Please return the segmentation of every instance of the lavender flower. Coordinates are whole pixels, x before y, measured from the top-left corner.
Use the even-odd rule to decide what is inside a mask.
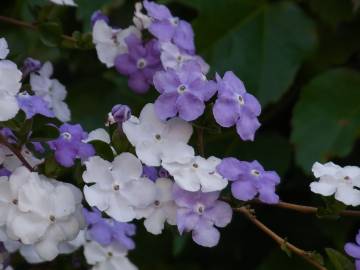
[[[150,33],[157,37],[161,41],[171,41],[175,44],[180,48],[185,50],[189,53],[193,54],[195,52],[194,37],[193,29],[189,23],[183,20],[181,20],[177,17],[173,17],[171,13],[167,7],[163,5],[158,4],[146,0],[144,3],[144,7],[152,20],[152,21],[148,29]]]
[[[50,118],[55,117],[54,113],[50,110],[49,104],[40,96],[32,96],[25,92],[23,92],[17,96],[17,100],[21,109],[25,112],[27,120],[31,118],[35,115],[39,114]]]
[[[135,235],[135,231],[136,229],[135,225],[127,223],[118,222],[112,219],[102,218],[101,213],[97,208],[93,208],[93,211],[88,211],[87,209],[83,209],[85,220],[88,225],[88,230],[90,238],[93,240],[104,246],[107,246],[111,244],[117,244],[117,246],[127,250],[131,250],[135,248],[135,244],[131,237],[131,236]]]
[[[161,68],[160,56],[160,52],[158,44],[154,39],[150,41],[143,46],[141,40],[135,35],[133,34],[125,39],[128,49],[128,53],[120,54],[115,60],[115,66],[118,72],[124,75],[129,76],[128,86],[132,89],[138,93],[144,93],[148,91],[149,87],[152,83],[154,74]]]
[[[278,203],[279,199],[278,195],[275,192],[275,186],[280,183],[280,178],[275,171],[264,171],[263,167],[256,161],[250,162],[240,161],[234,158],[225,158],[217,167],[217,171],[224,177],[232,181],[231,190],[234,197],[243,201],[253,200],[258,194],[260,200],[265,203],[272,204]]]
[[[1,166],[0,169],[0,177],[5,176],[9,177],[11,174],[11,172],[7,169]]]
[[[85,160],[91,156],[95,155],[95,151],[92,145],[83,142],[89,135],[85,132],[79,124],[75,125],[68,124],[64,124],[59,129],[60,133],[60,137],[56,140],[50,142],[50,145],[55,152],[55,158],[62,166],[66,167],[70,167],[74,165],[75,159],[80,158],[81,160]]]
[[[162,167],[160,167],[158,173],[159,177],[162,178],[169,178],[170,176],[169,172],[165,169]]]
[[[108,17],[108,16],[105,15],[102,11],[98,10],[94,12],[93,13],[91,17],[91,23],[92,27],[95,25],[96,21],[101,20],[105,21],[108,25],[110,21]]]
[[[219,75],[217,75],[218,89],[218,97],[213,108],[213,111],[216,122],[223,127],[230,127],[236,124],[237,132],[243,140],[254,140],[255,131],[261,126],[257,118],[261,112],[261,107],[257,99],[251,94],[247,93],[244,85],[241,80],[239,80],[233,72],[229,71],[224,74],[223,80]]]
[[[155,182],[157,180],[158,176],[158,171],[156,167],[149,166],[145,165],[143,165],[143,175],[141,176],[146,177]]]
[[[344,249],[347,254],[355,259],[355,262],[356,270],[360,270],[360,229],[357,235],[356,234],[355,243],[350,242],[345,244]]]
[[[219,192],[211,192],[207,193],[197,192],[190,192],[182,190],[175,183],[173,193],[174,200],[178,207],[177,214],[177,223],[179,231],[182,235],[184,231],[188,232],[192,231],[192,237],[195,242],[201,246],[210,247],[216,246],[218,244],[220,237],[220,232],[214,227],[224,227],[228,225],[232,218],[232,210],[229,204],[218,200]]]
[[[111,114],[115,122],[121,125],[121,124],[131,118],[131,109],[126,105],[118,104],[113,107],[111,111]]]
[[[183,64],[180,70],[176,71],[172,69],[168,69],[167,71],[161,71],[156,73],[154,77],[154,83],[155,87],[161,95],[158,98],[155,103],[155,110],[159,118],[163,120],[179,115],[179,117],[187,121],[191,121],[196,119],[203,114],[205,107],[204,102],[209,100],[216,93],[216,86],[215,82],[206,80],[205,76],[202,74],[200,66],[194,62],[188,62]]]
[[[35,72],[39,71],[42,65],[40,61],[32,58],[30,57],[29,57],[24,60],[23,66],[21,70],[23,74],[23,77],[25,77],[29,74],[33,72]]]

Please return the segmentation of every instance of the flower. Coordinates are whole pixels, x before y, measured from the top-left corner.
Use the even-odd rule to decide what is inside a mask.
[[[141,2],[137,2],[136,4],[135,2],[135,10],[133,20],[134,25],[140,30],[146,29],[150,26],[151,22],[151,18],[143,13],[142,12],[143,6]]]
[[[194,155],[194,151],[192,147],[187,144],[193,132],[192,126],[186,122],[178,118],[174,118],[167,121],[161,121],[155,113],[154,105],[150,103],[145,105],[140,114],[139,119],[133,116],[127,121],[123,123],[123,130],[129,141],[135,148],[137,155],[142,162],[149,166],[160,166],[163,159],[167,160],[169,162],[185,162]]]
[[[152,19],[148,28],[149,32],[161,41],[171,41],[180,48],[190,53],[194,53],[195,49],[194,40],[194,35],[193,30],[191,26],[187,21],[181,20],[177,17],[173,17],[171,13],[167,7],[163,5],[158,4],[154,2],[145,0],[143,3],[148,15]]]
[[[87,231],[91,239],[95,241],[104,246],[112,244],[117,245],[120,249],[121,247],[126,250],[130,250],[135,248],[135,244],[131,237],[131,236],[135,235],[136,227],[132,224],[118,222],[112,219],[102,218],[101,213],[98,209],[94,208],[93,207],[93,211],[88,211],[87,209],[83,209],[83,213],[88,227]]]
[[[360,188],[360,168],[355,166],[349,166],[341,167],[331,162],[323,164],[317,162],[313,164],[312,170],[315,177],[320,179],[319,181],[311,182],[310,187],[312,192],[326,196],[330,196],[335,194],[335,199],[342,202],[347,205],[357,206],[360,205],[360,191],[356,188]]]
[[[344,249],[347,254],[355,259],[355,262],[356,270],[360,270],[360,231],[359,231],[355,239],[356,242],[354,243],[350,242],[345,244]]]
[[[119,55],[127,52],[128,50],[125,39],[132,34],[137,35],[140,39],[141,35],[139,30],[135,27],[131,26],[125,29],[114,29],[109,26],[105,20],[97,20],[94,25],[93,30],[93,42],[95,45],[97,53],[99,60],[103,63],[109,68],[114,66],[115,62],[115,58]]]
[[[8,45],[5,39],[1,37],[0,42],[0,121],[6,121],[16,116],[16,115],[19,110],[19,106],[15,97],[21,88],[21,84],[22,74],[16,65],[16,64],[9,60],[5,60],[9,52]]]
[[[158,176],[158,171],[156,167],[154,167],[143,165],[143,174],[141,174],[145,177],[146,177],[155,182],[157,180]]]
[[[118,72],[124,75],[129,76],[128,84],[131,89],[138,93],[144,93],[148,91],[150,86],[153,82],[153,77],[156,71],[160,70],[161,67],[160,62],[160,52],[158,46],[158,42],[153,39],[143,45],[140,39],[135,35],[129,35],[125,40],[126,44],[128,48],[128,53],[124,53],[117,56],[115,60],[115,66]]]
[[[131,110],[129,106],[120,104],[118,104],[114,106],[111,111],[111,116],[113,117],[114,121],[120,125],[123,125],[121,124],[131,118]]]
[[[52,2],[58,5],[64,5],[73,6],[77,6],[77,4],[72,0],[49,0]]]
[[[171,69],[157,72],[154,77],[154,85],[157,90],[161,94],[155,102],[155,110],[160,119],[165,120],[177,115],[186,121],[191,121],[196,119],[203,114],[205,107],[204,102],[209,100],[216,93],[216,84],[212,81],[208,81],[201,71],[200,66],[192,61],[182,65],[181,69],[177,71]]]
[[[83,221],[81,214],[81,206],[82,196],[80,191],[74,186],[70,184],[57,181],[30,171],[23,167],[20,167],[10,176],[9,180],[1,179],[1,193],[2,211],[8,211],[1,215],[3,224],[6,224],[6,233],[9,238],[13,240],[20,240],[23,245],[31,245],[40,259],[49,261],[54,259],[60,252],[59,245],[65,241],[71,240],[75,238],[81,228]]]
[[[256,98],[252,95],[246,92],[244,85],[241,80],[240,81],[232,71],[227,71],[222,79],[219,75],[217,75],[218,91],[218,97],[213,108],[213,112],[216,122],[223,127],[230,127],[236,124],[237,132],[243,140],[254,140],[255,131],[261,126],[257,118],[261,112],[261,106]]]
[[[27,57],[24,61],[21,70],[23,74],[23,77],[25,77],[29,74],[33,72],[36,72],[40,70],[42,65],[40,61],[37,60],[30,57]]]
[[[70,120],[71,114],[69,109],[67,105],[64,101],[66,99],[67,93],[66,88],[56,79],[50,79],[53,73],[53,65],[49,62],[45,62],[42,66],[40,70],[36,72],[30,74],[30,82],[31,88],[37,96],[41,96],[49,104],[50,108],[54,113],[56,117],[63,122],[66,122]]]
[[[217,165],[220,164],[221,160],[217,158],[212,156],[207,159],[199,156],[195,156],[186,163],[182,163],[176,162],[169,163],[163,162],[162,165],[174,178],[175,182],[184,190],[193,192],[201,190],[203,192],[210,192],[223,190],[227,186],[228,182],[227,179],[223,178],[216,170]]]
[[[29,119],[38,114],[48,117],[54,117],[54,113],[50,110],[49,105],[41,96],[36,96],[30,95],[26,92],[21,92],[23,93],[18,94],[17,98],[18,104],[19,102],[20,109],[24,111],[26,115],[26,118]]]
[[[0,147],[5,154],[5,159],[3,162],[3,167],[10,171],[13,171],[22,166],[22,163],[16,155],[7,148],[5,147],[0,146]],[[25,146],[23,146],[21,150],[21,154],[29,164],[33,168],[37,166],[43,162],[45,160],[36,158],[29,149]]]
[[[90,206],[97,207],[100,211],[104,211],[111,217],[120,222],[128,222],[133,220],[136,216],[135,208],[145,208],[154,201],[156,189],[154,183],[149,179],[141,177],[142,173],[142,164],[135,156],[129,153],[122,153],[114,159],[112,163],[97,156],[92,157],[85,162],[86,170],[83,175],[84,182],[88,184],[95,183],[90,186],[86,185],[84,188],[85,197]]]
[[[94,266],[91,270],[137,270],[137,267],[132,264],[126,256],[127,252],[121,249],[116,246],[110,245],[105,247],[94,241],[89,241],[84,244],[84,253],[87,263]]]
[[[207,193],[197,192],[190,192],[182,190],[176,185],[174,185],[173,193],[173,197],[178,207],[177,214],[177,224],[180,234],[192,231],[192,237],[195,242],[201,246],[210,247],[216,246],[218,244],[220,237],[220,233],[214,226],[221,228],[227,226],[230,222],[232,218],[232,210],[229,204],[218,200],[219,192],[211,192]]]
[[[141,216],[145,216],[144,225],[147,231],[151,233],[156,235],[161,234],[164,228],[165,221],[171,225],[176,225],[176,210],[177,208],[173,200],[172,195],[173,183],[170,179],[162,178],[158,178],[155,183],[156,187],[156,195],[154,203],[147,207],[146,209],[138,210],[138,213],[141,213]]]
[[[89,143],[87,142],[97,141],[101,141],[106,143],[109,144],[111,143],[111,139],[110,136],[106,130],[102,128],[99,128],[92,131],[88,134],[87,138],[83,139],[82,142]],[[86,135],[85,136],[86,138]]]
[[[52,149],[55,150],[55,158],[62,166],[66,167],[70,167],[74,165],[75,160],[79,158],[83,161],[87,159],[91,156],[95,155],[95,150],[92,145],[84,142],[87,139],[88,135],[82,128],[79,124],[74,125],[68,124],[63,124],[59,129],[60,133],[60,137],[53,141],[49,142]]]
[[[260,201],[265,203],[272,204],[278,203],[279,199],[278,195],[275,192],[275,186],[280,183],[280,178],[275,171],[264,171],[263,167],[257,161],[247,162],[238,160],[231,157],[223,159],[217,167],[217,171],[224,177],[232,181],[231,190],[234,197],[243,201],[253,200],[258,194]]]
[[[209,66],[200,56],[187,54],[187,53],[180,50],[177,46],[172,43],[168,42],[163,42],[160,47],[161,47],[161,57],[160,55],[162,65],[164,69],[172,69],[176,70],[180,70],[184,63],[191,61],[193,61],[197,63],[200,67],[201,71],[203,74],[207,74],[209,70]]]
[[[91,24],[93,28],[94,26],[96,22],[96,21],[101,20],[105,21],[108,25],[109,23],[109,17],[105,15],[102,11],[98,10],[94,12],[93,13],[91,17]]]

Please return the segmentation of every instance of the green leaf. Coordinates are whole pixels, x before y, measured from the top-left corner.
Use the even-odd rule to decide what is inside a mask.
[[[336,69],[321,74],[315,78],[307,85],[302,90],[301,97],[295,107],[292,121],[293,129],[291,137],[296,147],[296,161],[303,169],[308,170],[315,161],[325,161],[334,157],[343,157],[349,153],[359,133],[360,119],[360,74],[354,71],[347,69]]]
[[[196,35],[206,57],[216,71],[222,73],[228,70],[233,70],[244,82],[248,90],[259,98],[260,102],[264,105],[278,100],[281,96],[291,85],[300,66],[306,57],[314,50],[316,43],[316,37],[314,25],[311,21],[297,5],[289,2],[281,2],[273,4],[265,4],[261,1],[237,0],[223,1],[203,1],[197,0],[192,5],[199,9],[200,15],[194,22]],[[221,18],[221,23],[213,17],[216,13],[216,18]]]
[[[51,125],[45,125],[40,128],[35,130],[32,132],[30,140],[34,142],[39,142],[52,140],[57,139],[60,135],[58,128],[55,127]]]
[[[345,256],[341,253],[336,250],[330,248],[326,248],[325,250],[329,258],[331,263],[334,268],[334,270],[353,270],[355,269],[353,263]]]
[[[44,45],[48,46],[49,47],[55,47],[59,45],[61,43],[62,39],[62,29],[61,25],[55,22],[48,22],[40,25],[39,28],[40,38]]]
[[[330,197],[322,197],[325,203],[325,206],[323,207],[319,207],[317,212],[317,216],[321,218],[329,218],[336,219],[340,217],[339,215],[341,211],[345,210],[346,209],[346,205],[338,201],[332,196]]]
[[[183,250],[184,250],[189,239],[189,235],[187,234],[183,234],[185,235],[176,235],[173,240],[173,256],[179,256]]]
[[[96,153],[101,157],[106,160],[111,161],[114,159],[114,155],[110,145],[104,142],[99,140],[95,140],[90,142],[89,143],[94,146]]]

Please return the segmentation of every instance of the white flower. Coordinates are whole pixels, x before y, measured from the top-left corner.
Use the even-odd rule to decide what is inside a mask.
[[[87,263],[93,266],[92,270],[137,270],[136,266],[132,264],[126,256],[127,254],[123,249],[119,249],[115,246],[111,245],[104,247],[94,241],[84,243],[84,253]]]
[[[5,59],[9,53],[8,45],[6,40],[4,39],[6,38],[0,38],[0,59]]]
[[[170,68],[175,70],[180,69],[185,62],[192,60],[196,61],[201,67],[201,70],[203,74],[207,74],[209,70],[209,66],[201,57],[197,56],[193,56],[180,51],[180,50],[177,46],[170,42],[165,42],[161,44],[161,54],[160,59],[161,57],[162,66],[166,69]]]
[[[156,197],[154,203],[147,207],[146,209],[138,211],[140,215],[145,217],[144,225],[147,231],[155,235],[159,234],[163,231],[165,221],[171,225],[176,225],[176,213],[177,207],[173,200],[172,195],[173,182],[169,179],[164,178],[160,178],[156,180]]]
[[[355,166],[349,166],[341,167],[331,162],[325,164],[321,164],[317,162],[313,166],[312,170],[316,178],[321,178],[316,182],[312,182],[310,185],[311,191],[325,196],[330,196],[334,194],[337,200],[342,202],[347,205],[357,206],[360,205],[360,190],[354,188],[360,188],[360,168]]]
[[[16,99],[16,96],[19,91],[21,87],[21,83],[22,75],[21,71],[17,68],[16,64],[9,60],[0,60],[0,121],[6,121],[16,116],[16,115],[19,110],[19,106]],[[8,54],[9,52],[6,40],[2,38],[0,40],[0,59],[4,59]]]
[[[0,152],[4,152],[5,154],[5,158],[3,161],[3,167],[10,171],[13,171],[23,165],[16,155],[7,148],[2,146],[0,146]],[[45,159],[39,159],[34,156],[26,147],[27,146],[23,146],[21,152],[22,155],[29,164],[33,168],[37,166],[42,163]]]
[[[110,136],[106,130],[102,128],[99,128],[94,130],[89,133],[87,139],[83,141],[85,142],[89,142],[97,140],[102,141],[108,144],[110,144],[111,141]]]
[[[135,147],[137,155],[142,162],[149,166],[160,166],[162,160],[166,160],[169,162],[177,162],[186,163],[193,157],[194,151],[192,147],[187,144],[193,132],[192,126],[188,123],[178,118],[173,118],[167,121],[161,121],[155,113],[153,104],[149,103],[142,110],[139,119],[133,116],[127,121],[123,123],[123,130],[131,144]]]
[[[128,50],[125,39],[132,34],[134,34],[140,38],[141,38],[141,34],[139,30],[135,27],[131,26],[125,29],[113,29],[103,20],[97,20],[94,25],[93,30],[93,42],[95,45],[97,53],[99,60],[103,63],[109,68],[114,66],[115,58],[119,55],[127,52]]]
[[[173,176],[175,181],[182,189],[193,192],[201,190],[203,192],[210,192],[223,190],[227,186],[228,182],[227,179],[223,178],[216,170],[216,166],[220,164],[221,160],[217,158],[212,156],[207,159],[199,156],[194,156],[190,161],[186,163],[174,162],[164,162],[163,160],[162,166]]]
[[[36,95],[41,96],[47,101],[50,107],[58,119],[64,122],[70,121],[71,114],[69,109],[67,105],[64,101],[66,99],[67,93],[65,86],[56,79],[51,79],[53,72],[53,67],[50,62],[46,62],[38,72],[30,74],[30,84],[32,89]]]
[[[154,183],[147,178],[141,177],[142,173],[142,164],[135,156],[129,153],[122,153],[111,163],[97,156],[91,158],[85,163],[86,167],[83,177],[85,183],[95,183],[93,186],[84,186],[84,191],[85,197],[90,206],[96,206],[99,210],[104,211],[110,216],[116,220],[122,222],[127,222],[133,220],[136,216],[135,208],[145,208],[154,201],[156,189]]]
[[[52,2],[59,5],[64,5],[73,6],[77,6],[77,4],[72,0],[49,0]]]
[[[143,6],[141,2],[137,2],[135,5],[135,10],[133,20],[134,25],[140,30],[147,29],[150,25],[152,21],[151,22],[151,18],[143,13],[142,12]]]

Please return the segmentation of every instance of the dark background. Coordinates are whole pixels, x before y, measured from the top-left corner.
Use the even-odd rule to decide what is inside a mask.
[[[324,206],[324,201],[309,191],[309,184],[312,180],[311,167],[314,161],[332,160],[341,164],[360,165],[359,151],[360,117],[360,58],[360,20],[357,8],[359,1],[341,0],[265,1],[258,0],[172,0],[160,2],[166,3],[174,14],[192,22],[196,35],[197,51],[211,64],[211,73],[233,70],[244,82],[248,90],[258,97],[263,107],[261,119],[262,126],[258,132],[255,142],[242,142],[233,129],[226,129],[220,134],[205,133],[205,145],[206,155],[233,156],[243,160],[259,160],[267,170],[276,170],[281,176],[282,182],[278,190],[282,200],[302,204]],[[128,89],[126,79],[99,62],[95,50],[91,48],[86,33],[90,31],[90,16],[94,10],[101,9],[109,15],[113,26],[127,27],[131,22],[134,1],[122,0],[77,0],[78,8],[55,6],[44,0],[0,0],[0,15],[37,23],[41,31],[35,31],[0,22],[0,35],[7,38],[11,51],[11,58],[19,64],[28,56],[44,61],[49,60],[55,64],[55,77],[67,86],[69,93],[67,100],[72,111],[74,123],[79,122],[89,131],[102,126],[108,111],[117,103],[128,104],[137,114],[145,103],[154,101],[156,93],[153,89],[144,96],[137,95]],[[143,226],[138,226],[137,247],[130,255],[133,262],[142,270],[172,269],[207,270],[227,269],[252,270],[305,270],[313,268],[294,255],[290,257],[265,235],[239,214],[235,214],[233,221],[228,227],[222,230],[222,239],[217,247],[209,249],[196,246],[188,236],[179,238],[171,227],[162,236],[153,236],[144,232]],[[309,251],[316,250],[323,256],[329,269],[341,270],[346,269],[343,263],[335,265],[329,261],[325,248],[332,248],[342,252],[344,243],[353,239],[358,229],[359,221],[353,218],[319,218],[265,206],[256,206],[257,217],[279,234],[298,246]],[[17,256],[13,257],[15,269],[77,269],[76,265],[85,270],[80,251],[73,256],[60,257],[52,263],[29,267]],[[78,30],[82,40],[77,46],[63,43],[58,39],[60,31],[69,35]]]

